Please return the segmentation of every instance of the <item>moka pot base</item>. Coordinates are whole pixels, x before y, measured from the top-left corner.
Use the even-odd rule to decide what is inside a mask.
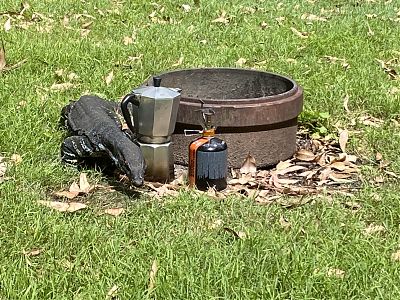
[[[159,144],[149,143],[144,143],[139,141],[138,144],[139,144],[145,160],[146,164],[145,179],[146,181],[166,183],[174,179],[174,158],[173,153],[172,146],[171,142],[163,143]]]

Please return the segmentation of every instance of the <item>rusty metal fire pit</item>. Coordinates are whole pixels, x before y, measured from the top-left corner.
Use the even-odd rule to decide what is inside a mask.
[[[163,86],[182,88],[182,94],[175,131],[173,137],[175,159],[176,163],[186,165],[188,161],[188,145],[195,138],[184,136],[184,129],[201,129],[201,115],[197,110],[201,108],[201,99],[204,103],[204,107],[211,107],[215,112],[214,122],[217,127],[217,134],[228,143],[228,162],[230,167],[239,168],[246,157],[249,153],[255,157],[258,167],[266,167],[288,158],[294,154],[296,147],[297,118],[302,109],[303,101],[303,93],[302,88],[289,78],[276,74],[254,70],[227,68],[206,68],[202,69],[191,69],[174,71],[160,74]],[[153,84],[149,80],[148,85]]]

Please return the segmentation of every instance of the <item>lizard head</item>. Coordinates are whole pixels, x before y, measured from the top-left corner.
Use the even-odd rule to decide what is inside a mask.
[[[115,156],[116,156],[118,163],[119,167],[128,177],[133,185],[137,187],[142,186],[144,182],[144,176],[146,165],[141,151],[138,145],[131,142],[129,147],[119,147],[117,152]]]

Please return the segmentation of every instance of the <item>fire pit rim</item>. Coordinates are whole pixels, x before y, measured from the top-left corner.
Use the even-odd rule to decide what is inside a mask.
[[[296,81],[286,76],[282,75],[278,73],[261,70],[246,68],[218,67],[205,67],[203,68],[187,68],[183,69],[167,70],[157,74],[156,76],[171,75],[177,73],[192,71],[231,71],[235,72],[239,71],[244,72],[258,73],[262,73],[271,77],[275,77],[280,80],[285,81],[292,85],[292,88],[282,93],[253,98],[220,98],[216,99],[202,98],[198,98],[192,97],[185,95],[184,97],[186,102],[193,103],[199,103],[199,99],[211,104],[229,105],[225,102],[232,102],[239,104],[248,104],[267,103],[274,102],[279,100],[284,99],[284,100],[293,95],[297,93],[300,88]],[[152,76],[145,81],[145,85],[152,85]]]

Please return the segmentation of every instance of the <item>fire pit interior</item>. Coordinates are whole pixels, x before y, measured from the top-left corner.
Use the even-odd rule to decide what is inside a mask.
[[[295,151],[296,145],[297,118],[302,109],[303,99],[302,89],[291,79],[280,75],[256,70],[224,68],[204,68],[202,69],[191,69],[174,71],[160,74],[163,86],[182,88],[182,94],[175,131],[173,137],[174,146],[173,146],[176,163],[186,165],[188,161],[188,145],[196,137],[184,136],[184,129],[201,129],[202,120],[199,110],[203,101],[205,107],[211,107],[215,112],[214,123],[217,127],[217,135],[228,143],[228,163],[230,167],[239,168],[248,154],[255,157],[258,167],[266,167],[291,157]],[[153,84],[149,80],[148,85]]]

